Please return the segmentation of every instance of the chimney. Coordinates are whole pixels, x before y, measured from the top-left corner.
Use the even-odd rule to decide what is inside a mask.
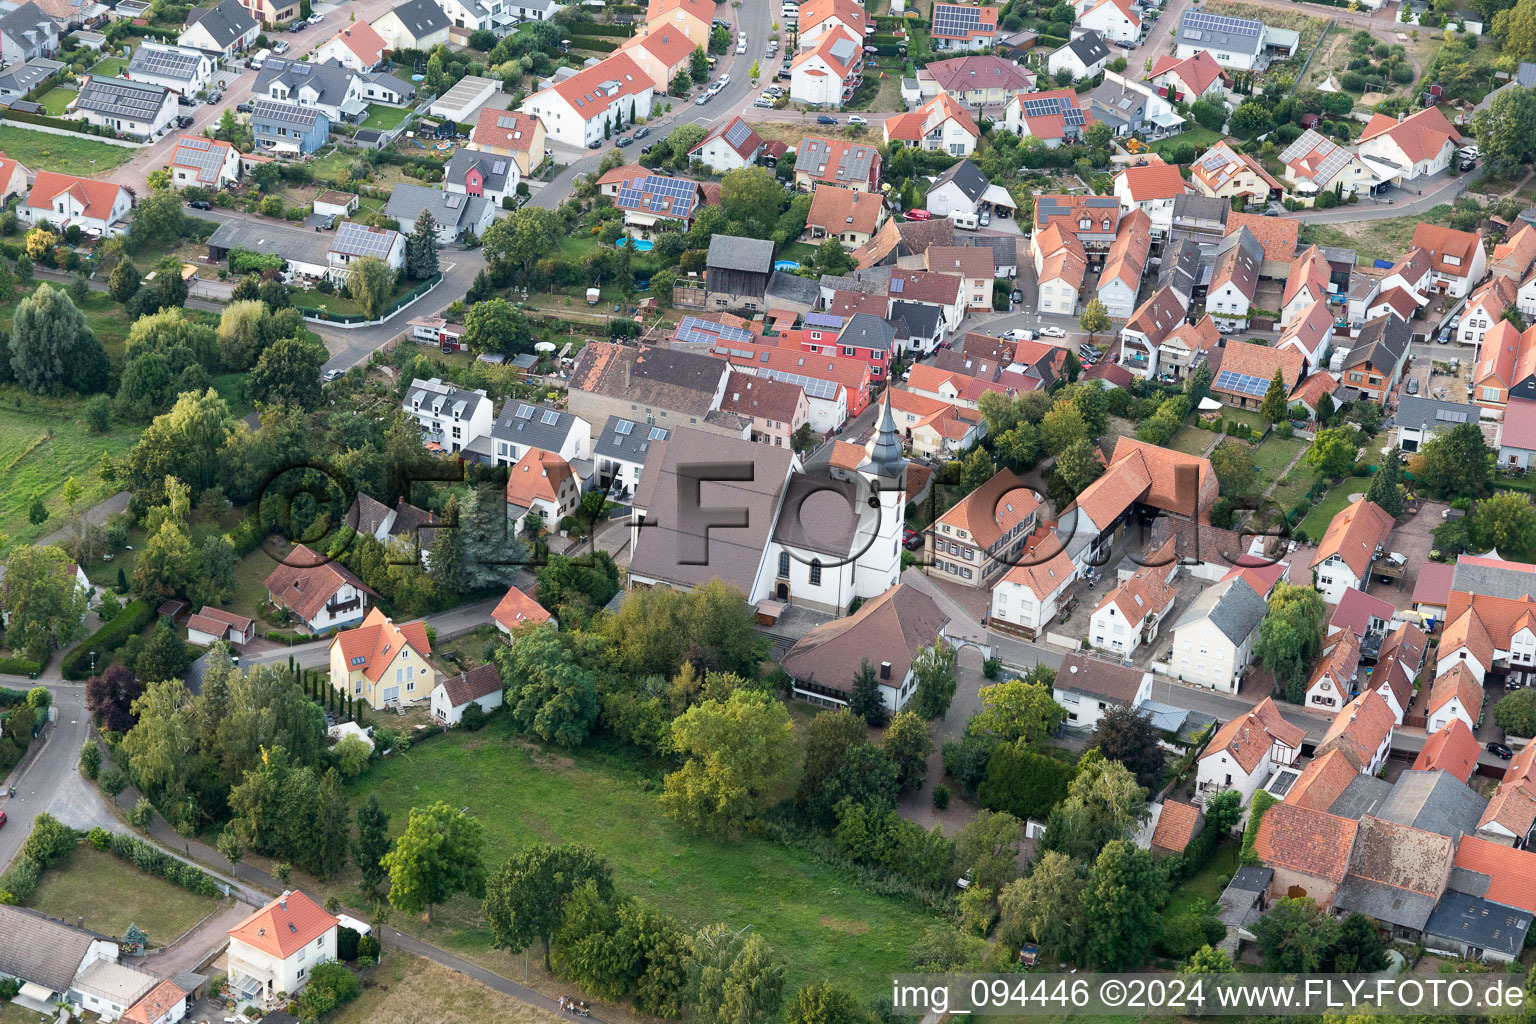
[[[880,669],[880,678],[883,680],[890,680],[892,667],[891,663],[887,661],[882,661]]]

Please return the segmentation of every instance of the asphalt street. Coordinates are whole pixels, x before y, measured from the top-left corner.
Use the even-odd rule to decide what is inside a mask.
[[[41,685],[47,686],[54,696],[57,717],[34,743],[25,760],[11,772],[9,785],[15,789],[15,796],[0,796],[0,810],[8,819],[0,831],[0,870],[9,865],[31,831],[33,820],[45,810],[74,827],[92,827],[105,809],[95,791],[76,771],[80,749],[90,734],[89,717],[86,711],[84,684],[0,676],[0,685],[21,689]]]

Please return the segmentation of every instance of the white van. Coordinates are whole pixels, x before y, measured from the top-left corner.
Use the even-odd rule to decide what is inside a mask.
[[[952,221],[954,228],[974,231],[978,229],[979,225],[978,217],[976,215],[968,214],[958,211],[954,211],[949,214],[949,219]]]
[[[273,55],[271,49],[261,49],[252,56],[249,61],[249,66],[253,69],[260,70],[264,65],[267,59]]]

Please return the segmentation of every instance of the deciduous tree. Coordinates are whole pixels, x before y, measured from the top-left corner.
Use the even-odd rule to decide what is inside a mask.
[[[1005,742],[1019,742],[1028,747],[1036,747],[1054,735],[1067,716],[1067,711],[1054,701],[1051,687],[1055,673],[1049,667],[1030,671],[1028,680],[1017,678],[982,688],[979,693],[983,710],[973,717],[968,728],[992,734]]]
[[[1019,876],[1017,861],[1024,836],[1024,823],[1011,814],[983,810],[963,826],[955,838],[956,865],[970,872],[971,885],[990,889],[996,892]]]
[[[593,885],[598,896],[606,900],[613,895],[612,869],[590,849],[577,845],[556,846],[536,845],[518,852],[485,881],[483,911],[496,946],[514,952],[524,951],[536,941],[542,943],[546,969],[551,971],[550,954],[551,941],[563,922],[567,901],[571,894],[589,882]]]
[[[896,766],[898,787],[902,792],[920,789],[926,776],[928,758],[935,748],[932,740],[922,719],[912,712],[904,710],[895,715],[888,728],[883,743],[883,750]]]
[[[726,701],[708,700],[688,710],[673,723],[673,746],[686,760],[683,766],[666,777],[661,801],[664,813],[693,830],[716,834],[734,832],[778,801],[792,789],[798,768],[792,726],[781,703],[759,692],[737,690]]]
[[[1050,813],[1042,847],[1062,852],[1076,861],[1089,862],[1110,841],[1132,838],[1148,815],[1147,792],[1124,765],[1107,759],[1095,750],[1089,750],[1079,761],[1080,772],[1069,786],[1067,798]]]
[[[381,317],[386,309],[394,291],[395,273],[384,261],[375,257],[363,256],[352,261],[347,278],[347,290],[351,298],[358,302],[365,317],[371,320]]]
[[[110,368],[101,344],[87,325],[84,317],[66,292],[43,283],[33,294],[21,300],[13,317],[9,347],[11,368],[17,382],[33,394],[55,394],[67,388],[83,393],[98,391],[106,386]]]
[[[1319,430],[1305,456],[1306,464],[1322,475],[1333,477],[1341,477],[1348,474],[1355,461],[1356,447],[1354,427],[1349,426]]]
[[[1107,330],[1110,325],[1110,319],[1106,308],[1102,301],[1096,297],[1089,300],[1080,316],[1079,323],[1081,329],[1087,333],[1091,342],[1097,333]]]
[[[19,546],[7,557],[4,584],[5,611],[7,616],[6,641],[12,649],[25,650],[32,661],[43,661],[51,650],[67,645],[84,634],[82,621],[87,609],[87,596],[69,566],[70,559],[60,547]]]
[[[1108,970],[1127,970],[1144,962],[1159,933],[1161,922],[1156,909],[1165,891],[1164,876],[1154,863],[1149,851],[1140,849],[1127,840],[1117,839],[1108,843],[1097,856],[1089,872],[1087,889],[1083,898],[1083,910],[1088,923],[1086,955],[1092,963]]]
[[[483,828],[476,818],[439,801],[426,808],[413,808],[405,830],[382,861],[390,876],[389,902],[396,908],[409,913],[425,913],[427,921],[431,921],[432,907],[463,891],[479,897],[485,890],[485,875],[482,863]]]
[[[940,638],[931,646],[921,649],[913,664],[913,671],[917,685],[912,701],[912,710],[925,719],[942,718],[946,715],[956,690],[955,667],[955,649]]]
[[[999,900],[1002,922],[999,938],[1013,948],[1025,940],[1037,942],[1051,954],[1066,960],[1074,960],[1081,950],[1086,931],[1082,905],[1087,883],[1077,864],[1060,851],[1046,851],[1041,855],[1028,876],[1010,881],[1000,892]]]

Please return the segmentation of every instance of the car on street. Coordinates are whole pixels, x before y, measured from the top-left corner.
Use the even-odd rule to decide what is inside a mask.
[[[817,116],[817,125],[838,125],[839,123],[838,119],[825,114],[822,114]]]
[[[304,21],[295,21],[288,27],[287,31],[290,33],[295,33],[303,31],[307,28],[310,27],[308,22]]]
[[[848,124],[851,126],[867,126],[868,120],[861,115],[853,115],[848,118]]]
[[[739,55],[747,53],[747,47],[745,41],[737,44],[734,52]]]
[[[616,141],[616,145],[619,147],[625,147],[633,143],[633,138],[627,135],[622,135]]]
[[[1066,338],[1066,332],[1063,328],[1052,325],[1042,326],[1039,330],[1040,335],[1047,337]]]
[[[290,49],[290,45],[287,41],[279,40],[272,47],[274,53],[279,54],[285,53]]]
[[[642,126],[633,133],[634,139],[638,140],[646,137],[651,133],[651,129],[646,126]]]
[[[595,140],[588,144],[587,148],[591,150],[597,150],[601,148],[603,144],[602,140]]]
[[[254,108],[254,103],[250,101],[246,101],[237,104],[235,108],[237,113],[244,113],[248,114],[253,112]]]
[[[334,368],[324,372],[323,379],[328,382],[331,382],[336,380],[343,376],[343,371]]]
[[[696,99],[696,105],[704,105],[709,102],[709,100],[713,98],[713,93],[709,92],[705,92]]]
[[[906,219],[914,221],[926,221],[932,218],[931,212],[925,209],[915,209],[906,212]]]
[[[1512,752],[1510,748],[1504,744],[1496,742],[1490,742],[1485,745],[1488,752],[1501,759],[1508,760],[1512,758]]]
[[[1034,340],[1035,336],[1033,330],[1019,328],[1005,331],[1002,337],[1006,340],[1014,341],[1027,340]]]
[[[323,13],[315,12],[307,20],[308,24],[313,25],[318,25],[323,22],[325,17]]]
[[[1015,289],[1011,292],[1010,301],[1016,304],[1023,302],[1023,294],[1021,289]]]
[[[188,200],[188,206],[193,209],[202,210],[211,210],[213,207],[211,201],[200,199]]]
[[[8,819],[6,812],[0,810],[0,827],[3,827],[6,823]]]
[[[223,97],[222,91],[218,90],[214,90],[208,94],[207,103],[214,104],[221,102]]]
[[[925,542],[923,536],[916,531],[909,529],[905,529],[903,539],[903,546],[909,550],[916,550],[922,548]]]
[[[185,129],[190,128],[194,122],[193,118],[186,116],[179,116],[177,119],[178,128]]]

